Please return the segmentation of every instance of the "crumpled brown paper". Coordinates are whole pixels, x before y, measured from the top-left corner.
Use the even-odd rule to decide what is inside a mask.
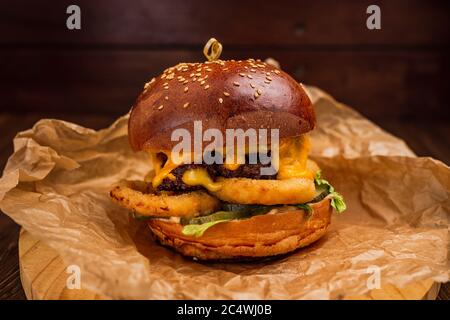
[[[33,235],[58,251],[68,264],[77,264],[81,267],[83,287],[112,298],[189,299],[287,299],[336,298],[365,293],[372,266],[381,268],[381,282],[402,286],[414,281],[429,279],[445,283],[449,278],[448,248],[450,169],[441,162],[430,158],[417,158],[404,142],[388,134],[351,109],[336,102],[320,90],[311,87],[307,89],[314,102],[318,118],[318,127],[312,135],[312,157],[318,161],[325,176],[346,198],[348,210],[340,215],[335,214],[328,235],[312,246],[279,259],[267,262],[218,264],[194,262],[154,243],[145,227],[128,219],[128,213],[111,202],[108,196],[110,185],[123,178],[140,179],[151,169],[143,154],[131,152],[127,139],[127,116],[120,118],[107,129],[96,131],[58,120],[41,120],[32,129],[19,133],[14,140],[14,153],[10,158],[0,181],[0,208]]]

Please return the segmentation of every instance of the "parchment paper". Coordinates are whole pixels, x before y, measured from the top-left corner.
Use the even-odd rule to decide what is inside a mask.
[[[350,108],[338,103],[318,89],[309,87],[308,91],[314,102],[318,118],[318,127],[312,135],[312,157],[318,161],[324,175],[346,199],[348,210],[340,215],[335,214],[328,235],[312,246],[276,260],[254,263],[211,264],[192,261],[154,243],[145,227],[129,219],[128,212],[112,203],[108,196],[109,187],[120,179],[141,179],[151,169],[145,155],[131,152],[127,139],[127,116],[121,117],[107,129],[96,131],[60,120],[40,120],[32,129],[19,133],[14,140],[14,152],[9,159],[0,182],[0,209],[35,236],[59,252],[67,264],[77,264],[81,269],[82,287],[112,298],[173,299],[318,299],[339,298],[367,292],[369,288],[367,284],[374,266],[380,270],[381,282],[402,286],[414,281],[429,279],[444,282],[449,280],[448,250],[450,169],[442,162],[429,158],[417,158],[404,142],[385,132]]]

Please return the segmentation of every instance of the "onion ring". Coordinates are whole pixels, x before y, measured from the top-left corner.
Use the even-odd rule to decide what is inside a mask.
[[[193,217],[208,214],[213,212],[220,208],[220,201],[214,197],[203,191],[197,191],[182,193],[176,193],[164,192],[160,194],[156,194],[150,184],[140,181],[131,181],[123,180],[109,192],[111,197],[118,204],[143,216],[152,217]]]
[[[260,204],[265,205],[288,204],[294,204],[305,203],[311,200],[316,196],[314,180],[303,178],[297,178],[281,180],[259,180],[243,178],[228,178],[230,179],[219,178],[218,182],[222,184],[222,188],[218,191],[211,193],[221,200],[233,203],[246,204]]]
[[[305,203],[313,199],[316,195],[314,180],[307,178],[295,178],[279,180],[265,180],[242,178],[219,178],[218,181],[222,184],[222,188],[218,192],[210,192],[223,201],[242,204],[260,204],[265,205],[288,204],[298,204]],[[308,160],[306,168],[314,174],[319,170],[318,166],[313,160]]]

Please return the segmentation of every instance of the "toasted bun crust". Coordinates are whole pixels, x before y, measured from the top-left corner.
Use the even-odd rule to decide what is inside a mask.
[[[226,128],[235,129],[240,128],[244,130],[251,128],[279,129],[280,138],[297,136],[313,129],[315,125],[315,115],[311,102],[302,86],[287,74],[272,66],[258,60],[249,59],[242,61],[224,61],[220,60],[202,63],[182,63],[168,69],[148,83],[132,109],[129,121],[129,141],[134,150],[162,151],[171,149],[179,141],[171,142],[171,135],[174,129],[181,128],[188,129],[193,137],[193,122],[201,119],[203,131],[213,127],[224,133]]]
[[[155,220],[148,221],[148,225],[159,242],[174,249],[184,255],[202,260],[244,260],[274,256],[287,253],[315,242],[325,234],[331,219],[332,208],[329,199],[325,199],[313,205],[313,213],[308,218],[303,210],[293,210],[256,216],[249,219],[232,221],[218,224],[205,231],[204,235],[199,238],[183,235],[181,224]]]

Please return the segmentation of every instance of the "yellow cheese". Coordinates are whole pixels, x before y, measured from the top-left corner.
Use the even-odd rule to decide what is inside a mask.
[[[170,173],[173,170],[177,167],[178,167],[178,164],[173,163],[169,156],[168,159],[164,165],[165,166],[161,167],[161,162],[156,155],[157,154],[152,154],[151,157],[153,162],[155,173],[155,175],[152,180],[152,186],[156,189],[162,182],[164,178],[168,178],[173,181],[176,179],[174,175]]]
[[[238,169],[240,166],[240,164],[236,163],[224,163],[224,165],[223,166],[228,170],[234,171]]]
[[[308,157],[311,147],[308,135],[303,135],[298,138],[292,138],[282,142],[279,149],[279,169],[277,179],[304,178],[313,179],[314,175],[311,171],[307,169],[307,163]]]
[[[198,185],[202,186],[208,190],[214,192],[219,190],[222,188],[222,184],[213,181],[209,175],[206,169],[202,168],[198,168],[185,171],[182,177],[182,181],[186,184],[192,186],[198,186]]]
[[[308,135],[303,135],[299,137],[287,139],[280,144],[279,153],[279,170],[277,175],[277,179],[303,178],[314,179],[314,173],[307,168],[307,161],[311,146]],[[183,182],[188,185],[200,185],[211,191],[216,191],[221,188],[221,184],[213,181],[205,169],[199,168],[197,169],[187,170],[182,177]],[[151,158],[154,166],[155,174],[151,181],[154,188],[156,188],[162,183],[163,179],[168,178],[173,181],[177,178],[170,172],[180,165],[173,162],[170,157],[170,154],[167,155],[167,160],[163,167],[160,159],[155,153],[151,153]],[[237,170],[241,164],[235,163],[225,163],[224,167],[229,170]]]
[[[182,180],[185,184],[193,186],[200,185],[211,191],[216,191],[221,188],[221,184],[214,182],[209,175],[206,169],[200,168],[185,171],[182,177]],[[163,167],[161,161],[155,154],[151,154],[151,157],[155,171],[155,175],[152,179],[152,186],[156,189],[162,182],[166,178],[170,179],[173,181],[177,178],[170,172],[177,168],[180,164],[174,163],[169,154],[167,156],[167,160]]]
[[[238,169],[242,164],[234,162],[239,160],[238,159],[238,150],[236,146],[235,146],[233,162],[227,162],[227,160],[225,156],[223,166],[228,170],[234,171]],[[247,155],[251,153],[260,153],[265,152],[266,154],[269,149],[270,151],[270,146],[263,145],[251,146],[247,145],[249,144],[245,144],[245,155]],[[226,148],[224,148],[224,153],[226,153]]]

